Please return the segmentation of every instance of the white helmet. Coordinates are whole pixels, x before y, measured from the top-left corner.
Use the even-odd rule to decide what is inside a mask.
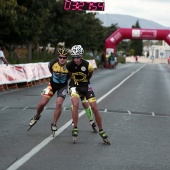
[[[71,49],[71,55],[82,55],[84,52],[84,50],[81,45],[74,45]]]

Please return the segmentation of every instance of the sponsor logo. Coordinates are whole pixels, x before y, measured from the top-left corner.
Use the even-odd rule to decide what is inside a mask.
[[[82,71],[86,71],[86,69],[83,65],[81,68]]]
[[[132,37],[140,37],[140,30],[132,30]]]

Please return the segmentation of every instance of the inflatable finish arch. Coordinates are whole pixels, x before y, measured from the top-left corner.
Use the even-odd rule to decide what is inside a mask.
[[[162,29],[149,29],[131,28],[119,28],[105,40],[105,43],[104,54],[114,52],[112,53],[116,54],[116,45],[121,41],[124,39],[137,39],[154,40],[164,40],[169,46],[170,44],[170,30]],[[106,67],[106,68],[110,66],[107,66],[106,61],[104,67]]]

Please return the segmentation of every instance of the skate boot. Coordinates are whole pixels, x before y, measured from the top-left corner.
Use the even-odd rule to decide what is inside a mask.
[[[40,118],[42,116],[36,117],[38,116],[35,116],[30,120],[29,125],[30,127],[26,130],[28,131],[33,127]]]
[[[103,139],[103,140],[106,144],[110,145],[110,141],[108,140],[108,136],[107,135],[103,130],[99,130],[99,134]]]
[[[96,123],[92,120],[89,122],[92,127],[92,129],[95,130],[93,131],[97,133],[98,132],[96,128],[97,124],[96,126]]]
[[[74,127],[72,133],[74,145],[76,140],[78,135],[78,131],[79,131],[77,127]]]
[[[56,130],[57,132],[57,128],[56,124],[53,124],[52,122],[51,127],[51,129],[53,137],[54,137]]]

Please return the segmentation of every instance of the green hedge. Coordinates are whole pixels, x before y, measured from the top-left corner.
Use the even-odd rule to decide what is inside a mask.
[[[118,62],[119,63],[125,63],[126,62],[125,57],[119,57],[117,58]]]

